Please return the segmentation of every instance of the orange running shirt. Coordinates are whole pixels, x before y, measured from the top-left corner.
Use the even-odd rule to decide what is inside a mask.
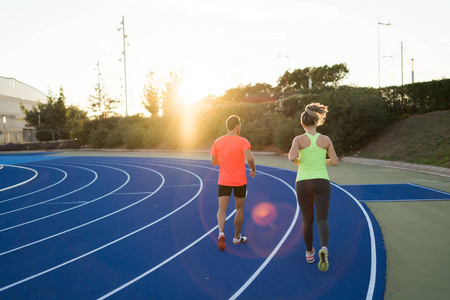
[[[211,149],[210,154],[217,157],[219,162],[220,167],[218,184],[228,186],[242,186],[248,183],[247,182],[245,164],[245,158],[244,151],[251,148],[250,142],[246,139],[237,135],[233,136],[224,135],[216,140],[215,141]]]

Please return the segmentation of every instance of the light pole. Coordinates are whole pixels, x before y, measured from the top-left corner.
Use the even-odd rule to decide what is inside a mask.
[[[123,53],[124,67],[124,75],[125,93],[125,115],[128,116],[128,112],[127,95],[127,79],[126,60],[126,46],[129,45],[126,41],[127,36],[125,33],[125,25],[124,16],[122,16],[122,22],[120,23],[122,26],[122,28],[118,28],[118,31],[122,30],[123,36],[123,50],[122,55]]]
[[[3,132],[4,140],[4,144],[6,144],[6,116],[3,116],[3,120],[4,128]]]
[[[36,138],[36,134],[38,131],[39,129],[40,131],[41,119],[40,112],[41,112],[39,108],[37,108],[38,118],[38,126],[35,132],[34,133],[34,138]]]
[[[403,78],[403,41],[401,41],[401,85],[403,86],[404,83]]]
[[[380,46],[379,29],[380,25],[389,27],[393,25],[390,23],[382,23],[378,21],[377,25],[378,41],[378,78],[379,88],[381,87],[380,76]]]

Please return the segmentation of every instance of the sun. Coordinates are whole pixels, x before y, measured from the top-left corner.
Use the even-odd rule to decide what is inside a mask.
[[[230,86],[230,81],[229,83],[230,76],[226,76],[222,70],[221,72],[221,66],[216,64],[214,68],[203,63],[190,61],[185,61],[182,65],[182,79],[178,93],[179,98],[186,104],[192,104],[203,99],[209,95],[219,96],[223,94],[226,89]]]
[[[183,79],[178,92],[178,95],[184,104],[193,104],[198,101],[205,97],[205,96],[202,92],[201,88],[194,82],[191,82],[185,79]]]

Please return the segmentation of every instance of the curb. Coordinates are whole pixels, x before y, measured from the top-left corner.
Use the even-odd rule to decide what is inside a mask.
[[[178,150],[156,149],[95,149],[88,148],[84,149],[67,149],[55,150],[58,152],[70,151],[101,152],[130,152],[147,153],[145,152],[152,153],[198,153],[209,154],[210,150]],[[254,155],[267,156],[278,156],[280,155],[276,152],[266,151],[252,151],[253,156]]]
[[[418,172],[447,177],[450,177],[450,168],[439,167],[435,166],[423,165],[407,163],[402,162],[372,159],[343,156],[340,161],[344,162],[380,166],[400,169]]]

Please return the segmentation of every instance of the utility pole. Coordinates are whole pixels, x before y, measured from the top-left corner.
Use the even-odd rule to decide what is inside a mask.
[[[98,81],[97,85],[98,99],[93,103],[97,105],[98,105],[98,112],[100,117],[103,117],[104,110],[103,112],[104,105],[102,97],[101,79],[100,66],[99,60],[98,60],[96,65],[96,69],[98,74]],[[95,98],[94,99],[95,101]]]
[[[404,83],[403,78],[403,41],[401,41],[401,85],[403,86]]]
[[[4,144],[6,144],[6,116],[7,115],[3,116],[3,120],[4,128],[3,132],[4,140]]]
[[[97,64],[98,78],[98,89],[99,103],[101,106],[101,80],[100,65],[98,60]]]
[[[122,28],[118,28],[119,31],[122,30],[123,36],[123,51],[124,69],[124,76],[125,94],[125,116],[128,116],[128,112],[127,95],[127,80],[126,61],[126,39],[127,37],[125,33],[125,25],[124,16],[122,16],[122,23],[121,21]]]
[[[412,77],[412,83],[414,83],[414,60],[412,57],[411,62]]]

